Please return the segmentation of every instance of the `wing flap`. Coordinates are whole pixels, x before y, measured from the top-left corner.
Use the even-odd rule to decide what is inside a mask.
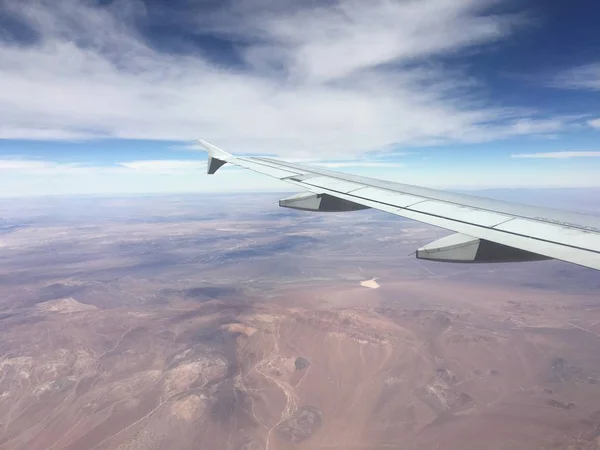
[[[371,187],[367,187],[354,193],[358,197],[366,199],[377,199],[382,203],[402,208],[405,208],[427,200],[426,198],[377,188]]]
[[[250,170],[270,176],[275,178],[282,179],[300,174],[299,172],[286,168],[273,166],[255,162],[250,160],[246,158],[236,158],[229,161],[233,164],[246,168]]]
[[[328,177],[320,176],[321,177],[312,178],[308,179],[304,182],[309,185],[318,187],[323,188],[330,189],[337,192],[347,193],[353,191],[366,187],[365,185],[343,180]]]
[[[554,242],[568,246],[591,250],[600,253],[600,235],[596,233],[588,232],[577,229],[572,229],[557,225],[517,218],[495,227],[498,230],[521,235],[531,236],[543,241]]]
[[[459,205],[431,200],[430,200],[410,206],[409,209],[427,214],[450,218],[460,221],[488,227],[492,227],[514,219],[510,216],[485,210],[476,209]]]

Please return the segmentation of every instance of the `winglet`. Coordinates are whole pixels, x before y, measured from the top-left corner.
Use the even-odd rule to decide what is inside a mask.
[[[207,174],[213,174],[228,161],[234,157],[232,155],[209,143],[203,140],[198,139],[198,143],[206,150],[209,155],[207,169]]]

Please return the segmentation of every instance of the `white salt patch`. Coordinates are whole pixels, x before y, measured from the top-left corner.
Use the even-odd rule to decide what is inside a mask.
[[[377,289],[381,286],[377,283],[376,278],[372,278],[374,279],[362,281],[360,284],[361,286],[366,287],[372,289]]]

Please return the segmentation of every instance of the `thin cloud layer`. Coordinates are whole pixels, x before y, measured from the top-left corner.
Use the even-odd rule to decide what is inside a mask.
[[[231,151],[254,152],[303,157],[351,157],[393,145],[418,145],[453,142],[483,142],[505,137],[553,133],[568,126],[569,119],[550,119],[513,108],[498,108],[485,102],[476,80],[433,62],[438,55],[446,56],[503,39],[523,24],[519,17],[487,14],[486,9],[498,1],[443,0],[351,2],[329,2],[316,9],[304,8],[303,4],[260,0],[227,4],[215,10],[187,14],[186,24],[194,33],[211,34],[243,43],[233,49],[243,66],[218,63],[200,51],[170,53],[157,50],[133,24],[147,19],[147,12],[137,1],[121,0],[110,8],[100,8],[81,1],[24,0],[19,2],[3,1],[1,7],[28,24],[40,38],[35,43],[25,46],[6,41],[0,42],[0,138],[70,140],[100,138],[187,140],[202,136]]]
[[[349,161],[347,162],[317,162],[310,164],[312,165],[330,168],[348,168],[352,167],[371,168],[393,168],[404,167],[404,163],[382,162],[369,162]]]
[[[120,162],[115,165],[87,165],[72,163],[59,163],[51,161],[37,160],[9,159],[0,159],[0,173],[8,174],[9,173],[37,175],[66,175],[99,174],[112,175],[140,173],[153,174],[171,174],[175,175],[188,174],[197,174],[198,172],[206,169],[206,162],[195,160],[148,160]]]
[[[595,64],[589,64],[573,68],[558,75],[554,81],[554,85],[561,88],[595,90],[596,91],[600,90],[600,63]]]
[[[74,163],[59,163],[51,161],[39,160],[29,160],[14,158],[12,159],[0,159],[0,173],[5,175],[10,173],[36,175],[62,175],[88,173],[91,170],[98,170],[101,168],[89,167]]]
[[[587,122],[589,126],[590,126],[593,128],[600,129],[600,118],[598,119],[589,120],[588,122]]]
[[[600,151],[564,151],[560,152],[548,152],[532,153],[514,154],[510,156],[513,158],[535,158],[558,159],[583,158],[596,157],[600,157]]]
[[[120,162],[119,166],[132,170],[150,173],[174,173],[181,172],[200,171],[206,169],[207,162],[191,160],[140,160],[142,161]]]

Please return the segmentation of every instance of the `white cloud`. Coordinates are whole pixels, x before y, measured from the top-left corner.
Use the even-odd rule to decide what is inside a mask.
[[[553,85],[557,87],[576,89],[600,90],[600,63],[596,64],[590,64],[576,67],[562,73],[555,78]]]
[[[403,2],[383,0],[368,3],[358,0],[346,0],[282,15],[273,13],[270,7],[260,7],[261,2],[249,2],[251,6],[244,9],[248,19],[240,25],[238,15],[226,14],[216,28],[231,34],[252,35],[267,41],[266,45],[251,47],[244,53],[245,59],[258,68],[268,68],[274,61],[283,61],[289,73],[293,78],[314,83],[342,79],[364,70],[395,61],[408,62],[478,44],[493,41],[508,35],[517,18],[508,16],[486,16],[477,14],[499,1],[482,0],[476,3],[465,0],[432,0]]]
[[[528,118],[526,119],[520,119],[515,121],[510,125],[508,130],[514,135],[523,135],[540,134],[557,132],[565,127],[564,119],[557,119],[535,120]]]
[[[47,141],[81,141],[96,137],[104,137],[100,135],[94,135],[93,133],[72,131],[64,129],[52,128],[30,128],[26,127],[20,128],[19,126],[11,127],[9,125],[1,126],[0,124],[0,139],[21,139]]]
[[[432,58],[503,39],[520,23],[518,17],[483,14],[484,9],[498,2],[493,0],[427,0],[398,2],[389,0],[331,2],[310,10],[291,3],[272,0],[250,0],[195,19],[199,29],[231,35],[242,34],[250,44],[240,47],[240,56],[251,70],[230,70],[198,54],[179,55],[157,52],[138,35],[127,18],[134,13],[137,2],[119,1],[119,11],[127,6],[128,16],[112,14],[117,9],[98,9],[74,0],[5,2],[6,7],[29,22],[42,35],[40,43],[25,48],[0,42],[0,138],[71,139],[102,137],[141,139],[188,140],[201,136],[233,152],[258,152],[292,156],[347,157],[394,144],[411,145],[450,142],[481,142],[510,136],[553,133],[568,125],[565,119],[535,119],[530,112],[488,106],[473,90],[477,83],[464,73],[452,72],[432,63]]]
[[[28,160],[18,159],[0,159],[0,172],[15,172],[33,174],[50,174],[69,173],[80,172],[87,169],[77,164],[69,164],[38,160]]]
[[[565,159],[587,157],[600,157],[600,151],[564,151],[560,152],[546,152],[536,153],[514,154],[511,155],[512,158],[537,158],[560,159]]]
[[[48,168],[54,166],[50,163],[41,161],[11,160],[0,160],[0,170],[40,170]]]
[[[119,166],[136,171],[151,173],[172,173],[196,171],[201,171],[206,169],[206,162],[193,160],[138,160],[140,161],[123,162],[119,163]]]
[[[598,119],[589,120],[588,122],[587,122],[589,126],[594,127],[592,128],[600,129],[600,118]]]
[[[201,173],[206,170],[206,162],[195,160],[144,160],[121,162],[113,166],[91,165],[87,165],[68,163],[62,163],[40,160],[6,159],[0,159],[0,172],[21,174],[38,175],[77,175],[92,174],[129,175],[135,173],[158,174],[171,174],[175,175]]]
[[[405,165],[401,163],[389,162],[376,162],[378,161],[371,162],[349,161],[343,162],[315,162],[310,164],[312,165],[330,168],[344,168],[351,167],[374,168],[385,168],[402,167]]]

